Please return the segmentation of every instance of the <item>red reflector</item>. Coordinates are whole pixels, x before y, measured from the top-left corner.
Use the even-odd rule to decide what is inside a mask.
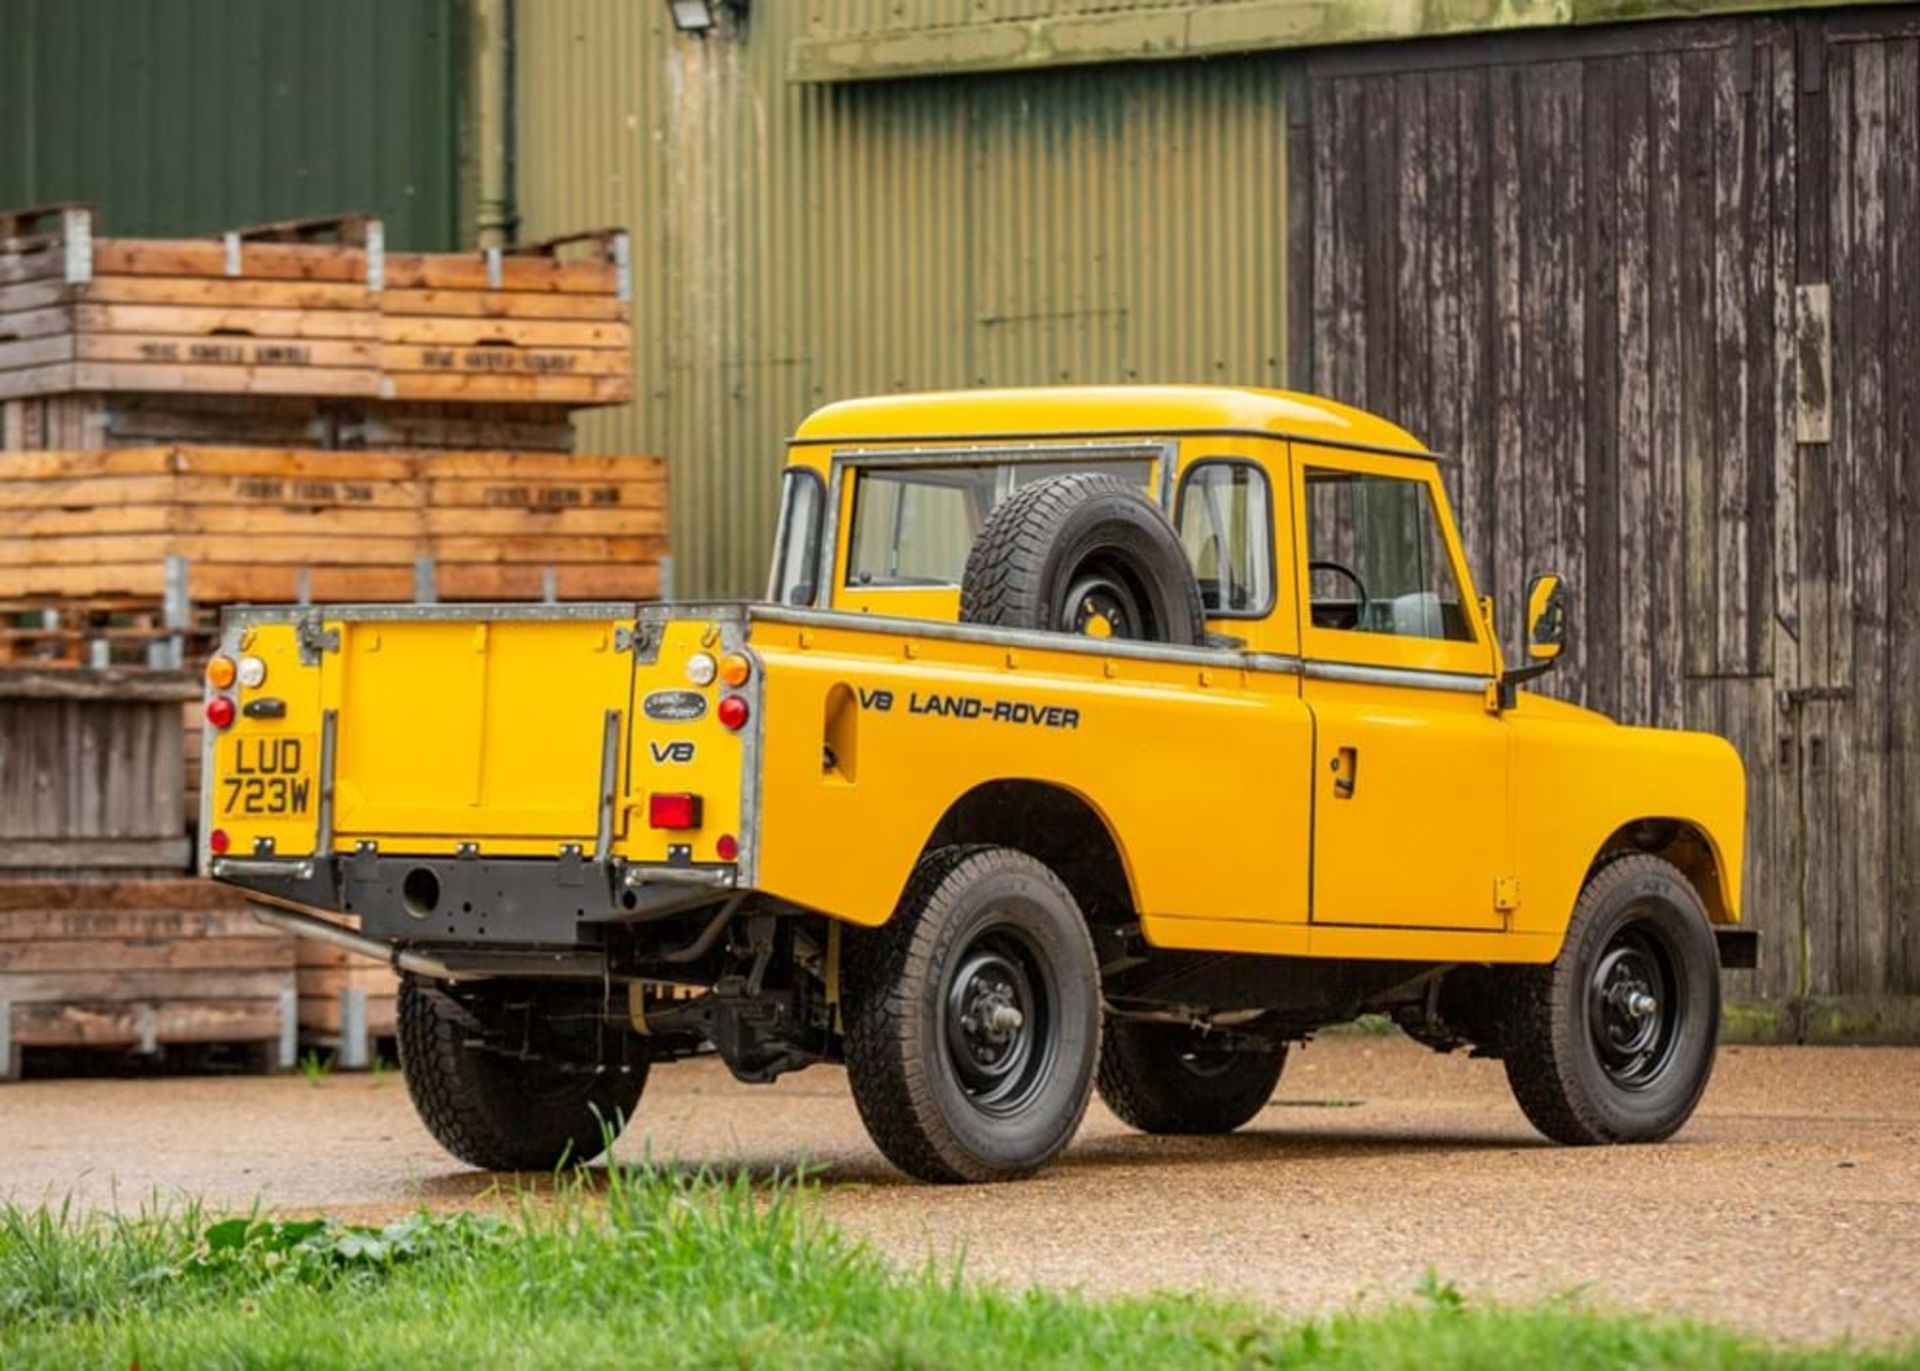
[[[722,834],[716,842],[716,853],[720,860],[730,862],[735,861],[739,855],[739,842],[733,834]]]
[[[649,794],[649,826],[655,829],[686,830],[700,828],[702,816],[702,801],[699,795],[688,793],[656,793]]]
[[[724,726],[731,730],[738,730],[745,725],[749,717],[749,707],[745,698],[737,695],[729,695],[720,701],[716,711],[717,717]]]
[[[216,696],[207,701],[205,708],[205,717],[208,724],[218,729],[224,729],[233,723],[235,715],[235,706],[230,698],[223,696]]]
[[[216,828],[208,834],[208,847],[211,853],[216,856],[225,854],[228,850],[230,845],[230,839],[225,830]]]

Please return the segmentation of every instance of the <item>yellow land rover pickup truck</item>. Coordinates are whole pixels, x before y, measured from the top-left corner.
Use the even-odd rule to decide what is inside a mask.
[[[210,876],[248,891],[268,922],[388,960],[402,975],[398,1040],[408,1088],[428,1128],[455,1156],[487,1169],[539,1169],[600,1152],[604,1126],[633,1116],[653,1066],[713,1051],[744,1081],[841,1061],[874,1142],[902,1170],[932,1181],[991,1180],[1035,1171],[1067,1146],[1095,1089],[1125,1122],[1152,1133],[1220,1133],[1249,1122],[1271,1098],[1291,1043],[1362,1013],[1386,1014],[1425,1045],[1501,1058],[1520,1106],[1541,1132],[1569,1144],[1660,1140],[1689,1118],[1713,1066],[1722,965],[1752,965],[1758,947],[1738,922],[1745,781],[1733,749],[1714,737],[1631,728],[1518,687],[1550,665],[1566,634],[1565,600],[1553,576],[1536,580],[1523,607],[1527,663],[1507,667],[1448,510],[1441,460],[1381,418],[1300,394],[1169,387],[974,392],[861,400],[821,409],[792,438],[770,592],[765,603],[283,607],[230,610],[209,676],[202,841]]]

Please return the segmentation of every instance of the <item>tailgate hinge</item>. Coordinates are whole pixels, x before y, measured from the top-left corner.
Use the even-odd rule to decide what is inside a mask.
[[[656,661],[661,635],[656,626],[643,623],[637,623],[631,627],[623,625],[616,627],[614,633],[614,647],[616,652],[624,653],[631,652],[639,663],[648,663]]]
[[[303,666],[319,666],[322,654],[326,652],[338,652],[341,646],[339,628],[327,629],[317,615],[301,617],[297,622],[296,634],[300,661]]]

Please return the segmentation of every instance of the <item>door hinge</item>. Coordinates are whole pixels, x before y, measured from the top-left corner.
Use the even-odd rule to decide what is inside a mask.
[[[1520,886],[1517,878],[1509,876],[1496,877],[1494,895],[1494,906],[1497,911],[1508,912],[1518,909],[1521,903]]]
[[[298,622],[296,632],[299,660],[303,666],[318,666],[322,654],[329,651],[340,652],[340,634],[337,628],[327,629],[317,615],[303,617]]]

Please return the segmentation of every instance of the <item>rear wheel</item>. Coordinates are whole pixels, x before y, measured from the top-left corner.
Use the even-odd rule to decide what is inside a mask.
[[[431,982],[403,976],[398,999],[397,1042],[404,1078],[417,1112],[435,1139],[458,1160],[491,1171],[545,1171],[565,1163],[584,1163],[600,1155],[630,1117],[644,1088],[648,1069],[645,1060],[603,1066],[544,1057],[529,1058],[484,1045],[487,1025]]]
[[[1507,1074],[1516,1099],[1531,1122],[1550,1139],[1575,1145],[1662,1140],[1676,1132],[1692,1114],[1709,1080],[1716,1050],[1720,1003],[1718,954],[1710,923],[1696,892],[1680,871],[1659,857],[1637,853],[1608,863],[1592,876],[1579,898],[1560,956],[1550,965],[1514,973],[1514,996],[1502,1037]]]
[[[1097,1080],[1101,1098],[1122,1121],[1148,1134],[1227,1134],[1253,1119],[1271,1098],[1285,1066],[1286,1046],[1278,1043],[1258,1047],[1212,1043],[1189,1025],[1107,1018]]]
[[[1008,1180],[1038,1170],[1066,1147],[1082,1119],[1090,1094],[1099,1037],[1100,995],[1094,950],[1079,908],[1056,876],[1035,858],[1005,848],[953,845],[923,857],[890,921],[849,944],[846,1063],[854,1099],[871,1138],[892,1163],[915,1178],[938,1182]]]

